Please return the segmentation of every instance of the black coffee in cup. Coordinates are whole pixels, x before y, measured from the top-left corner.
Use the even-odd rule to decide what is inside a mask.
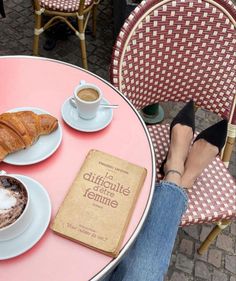
[[[95,89],[89,88],[83,88],[85,89],[81,89],[77,94],[77,95],[81,100],[89,102],[95,101],[99,98],[99,94]]]
[[[28,199],[27,192],[25,188],[21,182],[11,177],[5,176],[1,176],[0,179],[0,229],[12,224],[13,223],[18,219],[23,212],[27,203]]]

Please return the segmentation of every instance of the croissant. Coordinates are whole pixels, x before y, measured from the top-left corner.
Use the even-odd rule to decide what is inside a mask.
[[[16,151],[26,148],[30,146],[35,142],[36,142],[40,135],[45,135],[50,133],[57,129],[58,125],[58,120],[54,117],[48,114],[37,114],[31,111],[21,111],[17,112],[7,113],[0,114],[0,162],[9,154]]]

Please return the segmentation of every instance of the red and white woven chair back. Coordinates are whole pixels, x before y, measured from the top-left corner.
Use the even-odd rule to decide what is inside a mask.
[[[80,3],[80,0],[39,0],[39,2],[40,6],[46,9],[52,10],[54,11],[67,12],[69,13],[78,11]],[[86,7],[92,4],[93,1],[91,0],[85,0],[84,5]]]
[[[114,48],[111,70],[111,81],[123,94],[127,96],[138,109],[150,104],[162,101],[187,101],[192,97],[197,105],[216,113],[222,117],[229,118],[235,91],[235,78],[236,58],[235,54],[236,40],[235,28],[236,24],[236,8],[230,0],[195,0],[191,1],[183,0],[148,0],[143,2],[134,10],[126,21],[119,35]]]

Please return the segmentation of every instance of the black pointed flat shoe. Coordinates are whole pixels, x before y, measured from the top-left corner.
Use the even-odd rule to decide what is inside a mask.
[[[192,100],[190,100],[179,112],[176,116],[172,121],[170,127],[170,135],[171,137],[171,132],[173,127],[177,124],[185,125],[191,127],[193,131],[193,135],[195,131],[195,116],[194,105],[194,101]]]
[[[225,118],[217,123],[209,127],[198,134],[194,141],[195,142],[200,139],[204,139],[205,140],[211,144],[217,147],[220,153],[222,149],[224,146],[226,140],[227,134],[228,121]]]
[[[195,116],[194,105],[194,101],[191,99],[179,112],[172,121],[170,125],[170,140],[171,138],[171,134],[173,127],[177,124],[185,125],[191,127],[194,135],[195,129]],[[164,176],[164,166],[166,162],[167,158],[167,155],[161,165],[159,170],[162,176]],[[168,153],[167,154],[168,156]]]

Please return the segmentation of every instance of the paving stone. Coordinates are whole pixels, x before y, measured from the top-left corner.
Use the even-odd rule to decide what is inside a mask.
[[[25,8],[32,8],[32,4],[29,0],[29,2],[25,1],[23,1],[21,5]]]
[[[29,41],[28,38],[23,38],[18,41],[22,42],[20,43],[27,46],[29,46]],[[33,46],[33,42],[34,41],[30,42],[31,43],[30,46],[31,48]]]
[[[206,111],[204,111],[204,110],[199,108],[197,111],[197,116],[203,119],[207,118],[206,117]]]
[[[96,46],[95,46],[91,44],[87,44],[86,49],[87,49],[87,53],[90,54],[94,53],[96,50]]]
[[[176,255],[174,254],[172,254],[169,265],[170,267],[175,265],[176,259]]]
[[[173,248],[173,252],[178,251],[179,247],[181,233],[181,229],[179,229],[177,234],[178,234],[175,240],[174,247]]]
[[[230,228],[231,234],[232,234],[236,236],[236,223],[234,222],[232,223],[231,224]]]
[[[210,280],[210,276],[211,276],[209,269],[208,269],[206,264],[201,261],[196,261],[195,267],[195,271],[194,272],[196,277],[199,277],[205,280]]]
[[[16,32],[14,28],[8,27],[7,26],[4,30],[5,33],[8,34],[9,37],[15,40],[18,40],[23,37],[22,36],[21,34]]]
[[[102,69],[101,69],[97,71],[96,70],[96,74],[101,77],[108,81],[109,81],[109,73],[106,71]]]
[[[213,228],[213,226],[205,225],[203,225],[202,228],[200,235],[200,241],[203,242],[209,234]]]
[[[197,252],[201,244],[200,243],[196,243],[195,246],[195,253],[194,257],[196,261],[197,260],[207,261],[208,257],[208,252],[207,250],[201,255],[197,253],[199,252]]]
[[[212,279],[212,281],[228,281],[228,277],[227,274],[226,274],[221,271],[214,269]]]
[[[225,258],[225,268],[229,271],[234,274],[236,274],[236,255],[226,255]]]
[[[176,268],[177,268],[185,272],[190,274],[192,273],[194,264],[193,261],[182,254],[178,254],[177,256],[176,263]]]
[[[192,241],[191,240],[183,239],[182,240],[179,247],[179,251],[184,254],[188,254],[186,255],[191,256],[193,251],[193,246],[194,246]]]
[[[165,281],[170,281],[167,275],[166,277],[165,275],[164,280]]]
[[[0,46],[5,43],[8,43],[9,45],[9,38],[3,34],[3,36],[1,38],[0,42]]]
[[[231,276],[230,279],[230,281],[236,281],[236,276]]]
[[[227,236],[224,234],[219,234],[217,238],[216,246],[219,248],[232,253],[234,252],[233,247],[233,239],[231,237]]]
[[[34,26],[34,18],[33,20],[34,14],[33,9],[29,9],[29,10],[24,8],[21,12],[21,16],[23,16],[27,21],[28,19],[28,24],[32,26]]]
[[[5,7],[5,6],[9,8],[9,9],[13,9],[15,7],[15,3],[12,1],[4,1],[4,9]],[[5,4],[5,2],[6,2],[6,3]]]
[[[220,250],[214,249],[210,249],[209,251],[208,258],[208,262],[216,267],[218,267],[218,269],[221,265],[222,252]]]
[[[15,10],[19,12],[23,10],[25,8],[20,6],[21,5],[16,5],[14,8]]]
[[[96,56],[94,54],[92,55],[89,57],[88,56],[88,60],[90,64],[94,64],[101,65],[105,63],[107,64],[109,62],[104,61],[106,62],[104,62],[103,58],[100,58]]]
[[[188,226],[183,228],[184,232],[186,233],[191,237],[197,240],[199,239],[199,227],[198,225],[194,225],[192,226]]]
[[[170,281],[188,281],[189,280],[185,275],[184,273],[174,272],[171,277]]]

